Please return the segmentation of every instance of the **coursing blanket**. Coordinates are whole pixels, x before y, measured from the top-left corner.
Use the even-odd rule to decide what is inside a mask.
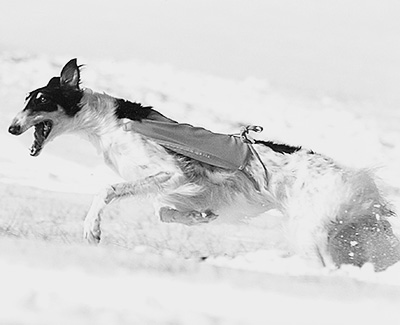
[[[236,170],[236,169],[243,170],[247,163],[251,155],[250,145],[244,142],[237,136],[215,133],[200,127],[195,127],[189,124],[184,124],[178,123],[172,120],[157,117],[157,120],[153,119],[144,119],[140,121],[130,121],[123,125],[126,131],[133,131],[151,139],[166,148],[180,154],[207,164],[227,169]]]

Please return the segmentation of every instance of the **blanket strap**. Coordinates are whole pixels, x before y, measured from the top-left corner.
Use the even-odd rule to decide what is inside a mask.
[[[239,136],[243,143],[249,144],[249,147],[253,155],[257,158],[261,165],[263,169],[265,174],[266,180],[268,183],[268,171],[265,165],[261,159],[257,151],[253,145],[257,142],[248,134],[252,131],[253,132],[259,133],[263,131],[263,127],[259,126],[251,125],[246,125],[248,126],[243,126],[240,131]]]

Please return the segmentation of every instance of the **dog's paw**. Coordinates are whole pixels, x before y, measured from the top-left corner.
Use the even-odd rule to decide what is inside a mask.
[[[201,212],[193,211],[186,215],[186,219],[187,225],[194,225],[202,223],[208,223],[216,219],[218,216],[211,211],[209,210],[204,211],[206,212]]]
[[[100,242],[101,236],[100,224],[99,220],[95,219],[96,220],[85,220],[84,225],[84,229],[83,234],[84,240],[91,244],[97,244]]]
[[[208,209],[204,212],[193,211],[187,212],[181,212],[175,209],[167,207],[162,207],[159,212],[160,218],[162,222],[171,223],[180,223],[189,226],[205,223],[208,223],[216,219],[218,216]]]

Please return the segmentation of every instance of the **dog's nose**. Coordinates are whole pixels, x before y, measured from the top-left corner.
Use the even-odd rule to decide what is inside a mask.
[[[8,130],[9,132],[10,133],[14,135],[19,135],[21,132],[21,126],[18,124],[14,124],[10,126]]]

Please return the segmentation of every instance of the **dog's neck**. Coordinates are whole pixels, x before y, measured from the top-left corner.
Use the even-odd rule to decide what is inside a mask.
[[[117,121],[115,114],[115,108],[116,102],[115,98],[104,93],[102,94],[94,92],[89,89],[85,89],[80,103],[81,109],[75,117],[76,121],[76,125],[79,125],[79,128],[85,131],[90,132],[95,135],[99,136],[110,131],[106,127],[109,127],[115,128]]]
[[[85,89],[80,104],[82,109],[75,115],[74,119],[75,131],[82,135],[95,145],[99,150],[99,145],[116,130],[120,128],[120,123],[115,114],[116,100],[115,98],[104,93],[102,94],[94,92],[89,89]]]
[[[96,93],[89,90],[85,90],[81,103],[81,109],[75,116],[73,121],[75,132],[81,135],[90,141],[103,156],[106,163],[126,180],[132,180],[149,176],[155,174],[163,169],[169,169],[173,172],[176,172],[176,167],[172,160],[162,147],[154,143],[147,143],[143,138],[143,136],[133,131],[128,132],[123,129],[123,118],[117,116],[118,99],[105,94]],[[168,159],[171,160],[168,165]]]

